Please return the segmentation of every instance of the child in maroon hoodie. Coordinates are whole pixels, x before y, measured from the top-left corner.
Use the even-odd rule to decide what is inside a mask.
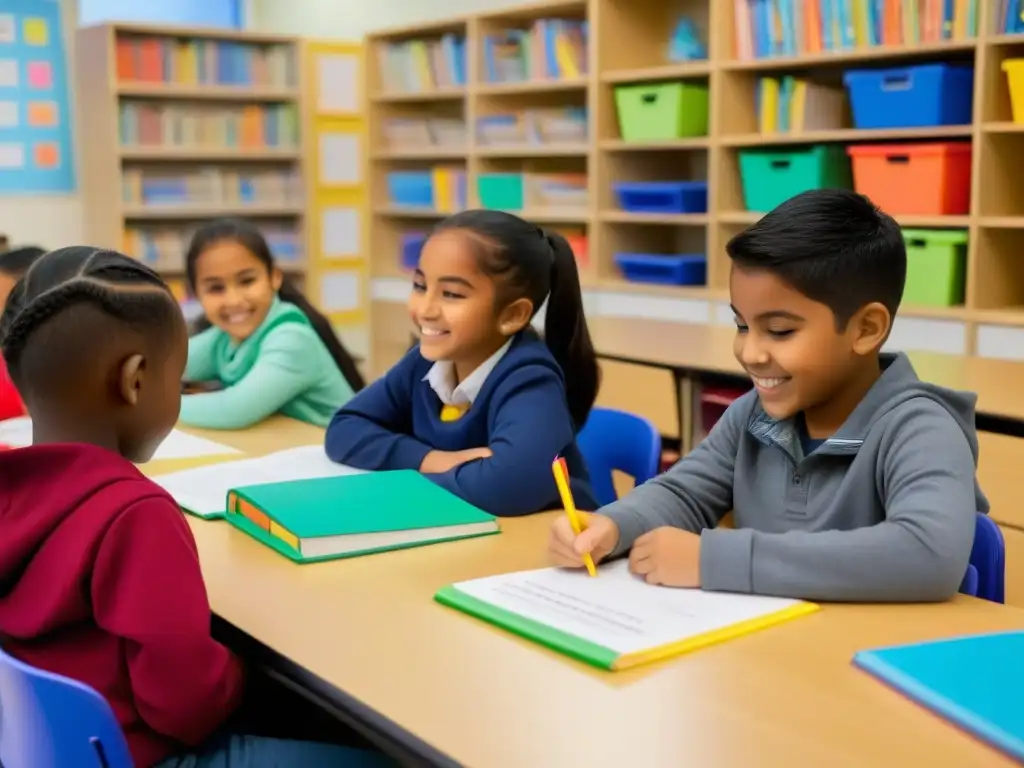
[[[110,251],[77,246],[48,253],[35,263],[11,293],[0,321],[0,348],[33,420],[33,446],[0,453],[0,632],[5,650],[27,663],[84,682],[105,696],[119,720],[138,768],[159,764],[178,767],[333,766],[389,765],[382,756],[339,746],[225,734],[213,736],[239,703],[243,686],[241,663],[210,635],[211,615],[193,536],[173,498],[139,472],[132,462],[146,462],[175,425],[180,405],[180,383],[187,356],[187,332],[180,308],[159,276],[135,260]]]

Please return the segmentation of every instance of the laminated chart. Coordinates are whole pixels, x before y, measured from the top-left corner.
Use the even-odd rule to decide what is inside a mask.
[[[66,58],[59,0],[5,0],[0,6],[0,193],[37,193],[74,191],[76,184],[72,140],[72,119],[68,97]]]

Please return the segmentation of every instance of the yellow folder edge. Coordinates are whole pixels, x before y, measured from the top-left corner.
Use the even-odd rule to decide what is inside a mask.
[[[618,671],[663,660],[694,651],[739,637],[820,610],[820,605],[813,603],[803,602],[782,610],[695,636],[643,651],[620,656],[612,665],[612,670]]]

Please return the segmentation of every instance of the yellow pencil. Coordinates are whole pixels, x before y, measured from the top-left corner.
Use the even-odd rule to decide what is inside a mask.
[[[556,458],[552,466],[554,477],[567,515],[574,532],[578,535],[584,531],[586,526],[584,521],[576,509],[569,484],[569,474],[564,459]],[[596,568],[591,555],[588,553],[583,556],[584,563],[591,577],[596,576]]]

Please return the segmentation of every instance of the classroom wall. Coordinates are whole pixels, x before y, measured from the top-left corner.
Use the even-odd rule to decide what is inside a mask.
[[[57,247],[81,242],[83,229],[81,199],[78,191],[74,193],[23,196],[11,195],[0,195],[0,233],[8,235],[12,244],[37,244],[44,247]],[[62,14],[62,27],[66,48],[66,60],[70,63],[75,60],[74,35],[78,20],[78,0],[61,0]],[[69,65],[68,78],[68,89],[70,108],[74,116],[76,92],[74,67]],[[76,120],[72,117],[74,152],[75,161],[77,166],[79,153]]]
[[[427,0],[250,0],[252,17],[249,23],[253,28],[269,31],[358,41],[369,31],[386,27],[404,26],[464,14],[481,12],[522,4],[513,0],[447,0],[432,3]]]

